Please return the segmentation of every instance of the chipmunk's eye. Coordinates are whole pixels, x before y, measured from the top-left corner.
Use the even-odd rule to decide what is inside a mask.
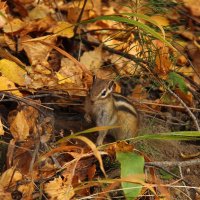
[[[101,93],[102,98],[103,97],[106,96],[106,90],[104,89]]]

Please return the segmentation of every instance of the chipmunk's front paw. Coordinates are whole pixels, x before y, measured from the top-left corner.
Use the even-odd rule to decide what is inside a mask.
[[[84,116],[84,119],[89,123],[93,122],[92,121],[92,119],[90,115],[86,113]]]

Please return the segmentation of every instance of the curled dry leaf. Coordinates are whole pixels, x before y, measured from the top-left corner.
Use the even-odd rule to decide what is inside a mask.
[[[50,200],[55,200],[53,199],[60,200],[70,200],[74,195],[74,191],[72,185],[66,181],[66,182],[60,177],[56,178],[53,179],[55,180],[48,182],[50,183],[46,183],[44,187],[44,191],[47,193],[50,198]]]
[[[9,184],[11,185],[16,183],[18,181],[22,179],[22,174],[18,171],[13,168],[10,168],[7,170],[1,175],[0,180],[0,185],[4,187],[5,188],[9,186]]]
[[[15,83],[16,83],[21,86],[25,86],[25,78],[27,74],[25,70],[24,70],[18,65],[16,63],[6,59],[1,59],[0,62],[0,72],[11,81]]]

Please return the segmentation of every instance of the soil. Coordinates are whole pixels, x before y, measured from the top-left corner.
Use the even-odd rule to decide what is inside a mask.
[[[173,162],[182,161],[187,161],[196,159],[200,158],[200,143],[196,141],[180,141],[158,140],[148,140],[136,143],[136,148],[147,154],[152,162],[158,161],[162,162],[163,161],[169,161]],[[159,173],[159,169],[157,172],[158,175],[162,181],[167,184],[170,184],[174,187],[171,187],[170,192],[172,199],[177,200],[199,199],[200,195],[200,188],[199,190],[200,182],[200,163],[196,164],[192,164],[185,167],[178,168],[178,166],[170,167],[165,167],[163,164],[163,168],[169,171],[174,173],[178,176],[184,178],[182,179],[186,182],[185,185],[182,181],[172,177],[167,180],[163,180],[163,176]],[[145,133],[152,134],[167,132],[171,132],[170,125],[166,125],[166,123],[161,123],[154,121],[154,124],[151,120],[151,127],[149,120],[142,120],[143,122],[140,128],[140,134],[143,134],[145,129]],[[183,158],[182,154],[188,157],[193,157],[187,159]],[[195,190],[189,188],[192,187],[196,187]]]

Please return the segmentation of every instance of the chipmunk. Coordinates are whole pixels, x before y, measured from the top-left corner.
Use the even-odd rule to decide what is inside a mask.
[[[119,94],[114,92],[115,85],[114,81],[107,80],[96,78],[98,77],[93,77],[93,84],[90,90],[85,102],[86,120],[90,122],[92,118],[95,121],[97,126],[121,126],[118,128],[102,131],[100,131],[96,143],[98,146],[103,144],[104,139],[107,134],[111,134],[116,140],[122,140],[130,138],[135,137],[139,122],[138,115],[137,111],[129,100],[125,97]]]

